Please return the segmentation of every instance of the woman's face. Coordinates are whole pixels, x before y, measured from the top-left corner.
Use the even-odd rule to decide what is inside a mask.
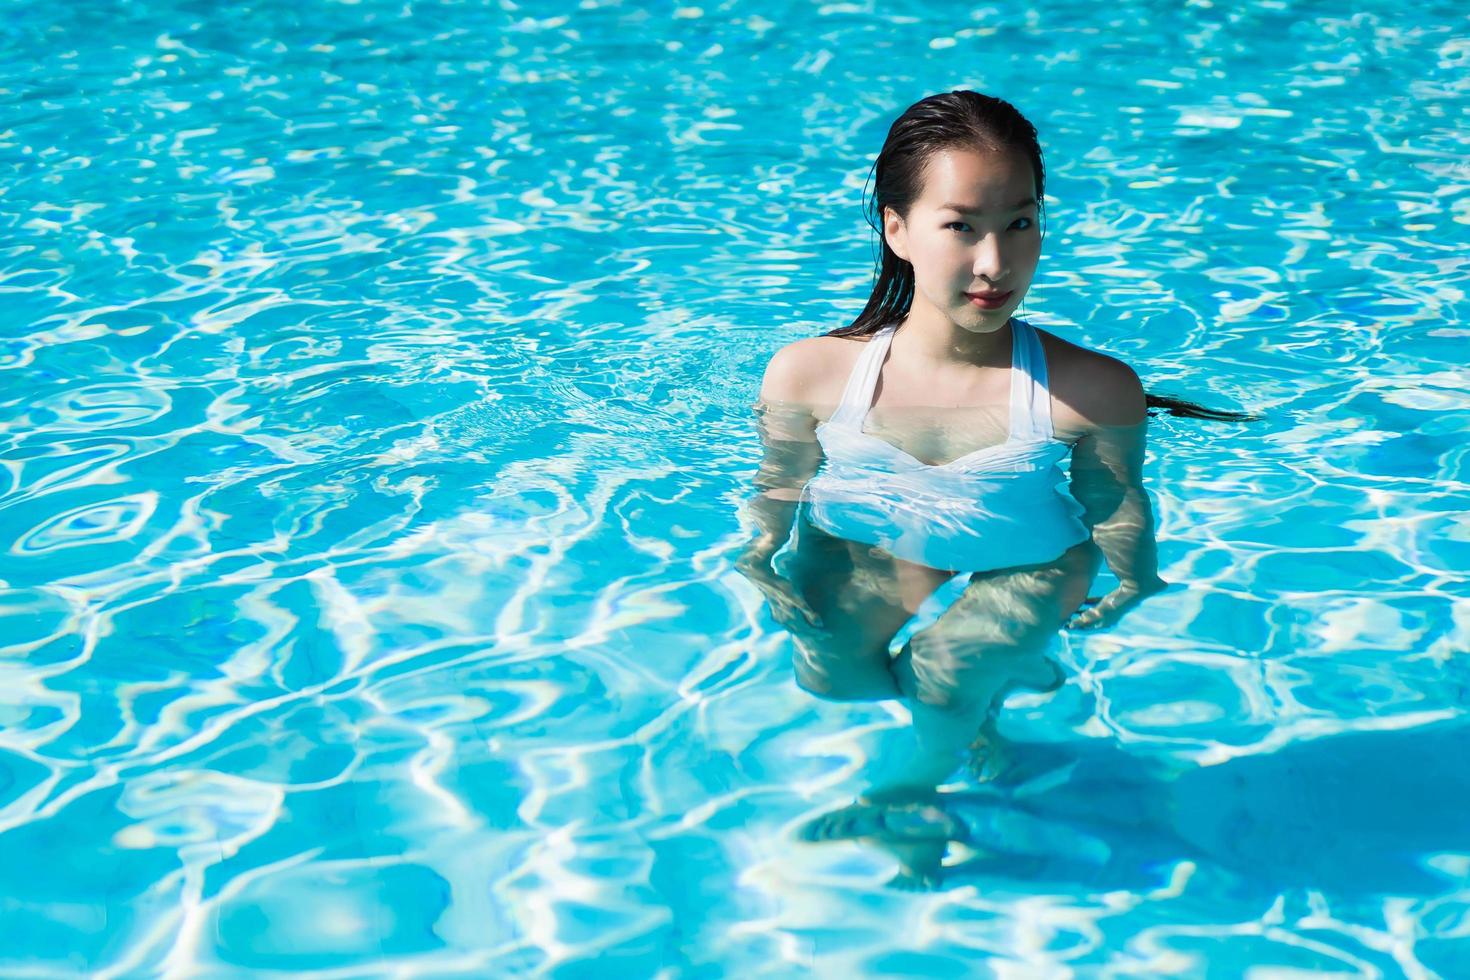
[[[890,249],[913,265],[915,278],[915,312],[923,305],[931,306],[957,325],[979,333],[1003,328],[1029,289],[1040,256],[1041,240],[1032,168],[1023,153],[952,148],[932,154],[925,169],[923,191],[905,220],[889,209],[886,213],[884,230]],[[994,309],[976,303],[966,294],[979,291],[1009,291],[1009,295]]]

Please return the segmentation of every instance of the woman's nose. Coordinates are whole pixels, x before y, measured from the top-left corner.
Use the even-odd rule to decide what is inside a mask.
[[[977,276],[983,276],[993,282],[999,281],[1004,275],[1004,257],[1001,253],[999,236],[987,235],[978,244],[972,271]]]

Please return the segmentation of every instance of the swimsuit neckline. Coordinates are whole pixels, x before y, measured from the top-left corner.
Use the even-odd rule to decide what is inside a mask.
[[[880,436],[865,430],[864,426],[872,409],[883,365],[891,347],[891,340],[897,329],[897,324],[885,327],[881,338],[885,347],[873,355],[877,362],[872,389],[866,393],[866,403],[854,427],[857,434],[885,447],[926,469],[947,469],[992,453],[1013,448],[1022,441],[1017,438],[1015,408],[1024,372],[1020,367],[1022,338],[1017,336],[1016,322],[1013,317],[1009,322],[1011,329],[1010,401],[1008,409],[1007,436],[1002,443],[978,449],[942,463],[928,463]]]

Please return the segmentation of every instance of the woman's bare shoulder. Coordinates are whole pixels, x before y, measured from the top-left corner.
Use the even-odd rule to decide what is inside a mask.
[[[841,390],[863,344],[868,338],[848,338],[823,335],[796,340],[777,350],[767,364],[760,390],[760,400],[771,404],[782,402],[812,406],[833,405],[840,399]]]
[[[1047,356],[1049,381],[1053,402],[1053,425],[1058,438],[1064,438],[1063,431],[1078,438],[1104,426],[1123,426],[1137,424],[1146,418],[1145,394],[1139,377],[1127,363],[1111,355],[1072,343],[1037,327]]]

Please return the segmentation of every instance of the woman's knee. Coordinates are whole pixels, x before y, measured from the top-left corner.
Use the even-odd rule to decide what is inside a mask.
[[[936,651],[930,638],[921,631],[908,639],[893,664],[893,670],[899,689],[904,697],[936,709],[945,710],[959,710],[969,699],[959,683],[960,678],[953,659]]]
[[[1060,686],[1061,672],[1038,644],[1025,648],[1004,644],[958,647],[948,640],[924,635],[922,631],[909,639],[895,662],[893,670],[903,696],[937,710],[961,713],[991,710],[1012,690],[1021,687],[1050,691]]]
[[[832,675],[829,671],[818,669],[799,658],[793,662],[793,674],[796,685],[805,692],[820,697],[826,697],[833,688]]]
[[[861,663],[839,664],[821,667],[798,660],[794,664],[794,678],[798,687],[811,694],[826,700],[839,701],[878,700],[898,697],[899,693],[896,682],[891,672],[884,665]]]

